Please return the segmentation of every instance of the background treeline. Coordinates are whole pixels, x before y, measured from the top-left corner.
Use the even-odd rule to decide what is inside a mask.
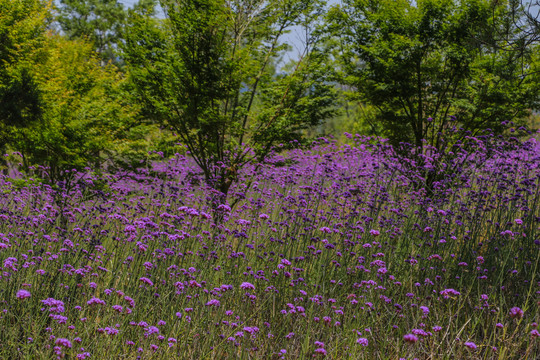
[[[69,178],[70,170],[133,168],[150,160],[188,151],[199,166],[208,184],[225,194],[237,177],[237,171],[247,163],[260,163],[274,150],[300,145],[323,134],[341,137],[344,132],[387,137],[395,144],[406,142],[422,149],[426,147],[441,150],[460,138],[447,139],[452,129],[464,128],[460,134],[473,135],[488,128],[497,133],[511,131],[518,135],[530,134],[539,123],[533,111],[540,108],[540,5],[520,1],[470,0],[346,0],[331,6],[321,0],[141,0],[129,10],[116,0],[0,0],[0,144],[4,171],[38,169],[43,178],[54,183]]]

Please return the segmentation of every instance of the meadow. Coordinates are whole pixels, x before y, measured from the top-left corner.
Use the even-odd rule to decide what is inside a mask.
[[[352,135],[348,146],[321,137],[312,147],[273,154],[266,162],[243,168],[225,203],[215,202],[221,197],[206,184],[189,155],[179,155],[138,170],[101,176],[74,171],[70,181],[51,186],[36,179],[44,169],[35,168],[36,180],[28,176],[15,179],[4,175],[0,181],[0,359],[263,359],[540,359],[539,309],[540,305],[540,144],[533,139],[523,141],[486,132],[450,146],[444,154],[429,152],[408,158],[381,139]]]

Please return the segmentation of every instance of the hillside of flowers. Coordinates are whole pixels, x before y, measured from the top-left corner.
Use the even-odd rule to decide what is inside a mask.
[[[30,177],[3,176],[0,181],[0,358],[7,359],[387,359],[539,359],[540,355],[540,276],[540,145],[537,141],[500,138],[488,133],[480,136],[468,136],[439,153],[428,149],[416,156],[407,156],[380,139],[352,135],[348,146],[320,138],[312,147],[276,153],[263,164],[254,164],[242,170],[225,203],[205,182],[189,155],[178,155],[143,169],[106,175],[74,173],[70,182],[49,185]]]

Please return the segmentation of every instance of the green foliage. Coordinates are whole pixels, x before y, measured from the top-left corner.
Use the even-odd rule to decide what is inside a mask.
[[[0,99],[2,106],[0,109],[0,118],[4,120],[4,125],[12,127],[18,127],[27,125],[33,121],[41,119],[42,113],[42,103],[41,94],[34,79],[30,68],[25,66],[18,65],[9,70],[9,78],[3,84],[0,95]]]
[[[539,103],[538,61],[534,61],[534,46],[529,46],[526,51],[505,47],[509,38],[520,30],[510,21],[507,3],[498,4],[481,0],[461,2],[450,0],[395,1],[345,0],[343,7],[334,7],[328,16],[332,32],[345,43],[340,55],[343,82],[357,88],[362,100],[378,108],[378,117],[385,130],[384,135],[395,141],[406,141],[422,147],[424,138],[432,145],[439,147],[442,132],[453,125],[449,120],[452,114],[465,129],[473,131],[486,128],[499,129],[501,121],[519,119],[527,115],[529,109],[537,107]],[[497,35],[503,32],[509,36],[505,38]]]
[[[114,95],[115,75],[113,69],[101,69],[97,63],[95,55],[89,45],[83,42],[69,41],[57,36],[50,36],[44,48],[46,54],[40,63],[34,64],[33,69],[34,80],[38,87],[42,103],[40,106],[41,120],[18,128],[11,133],[10,147],[22,153],[26,167],[36,164],[49,166],[48,175],[53,181],[62,177],[63,170],[74,168],[81,169],[92,163],[97,165],[101,159],[100,152],[107,147],[110,135],[111,122],[118,121],[116,114],[121,111],[120,97],[111,101]]]
[[[38,165],[42,165],[42,176],[52,183],[69,178],[73,175],[72,169],[82,170],[90,166],[98,170],[108,167],[141,165],[140,159],[149,160],[158,157],[148,155],[149,151],[165,151],[169,155],[174,153],[174,138],[170,132],[160,130],[156,125],[140,118],[140,107],[130,94],[131,84],[115,65],[103,66],[102,57],[95,52],[94,44],[82,39],[71,40],[46,31],[51,19],[50,4],[36,0],[2,1],[0,7],[0,134],[2,155],[6,152],[20,152],[19,170],[28,171]],[[5,168],[15,165],[11,158],[3,158]]]
[[[384,130],[377,118],[377,108],[370,104],[363,103],[357,92],[349,87],[341,85],[337,89],[337,98],[335,105],[338,111],[333,116],[316,128],[307,132],[312,137],[328,136],[337,138],[340,143],[351,143],[351,139],[350,134],[358,134],[374,136],[380,136]]]
[[[236,1],[228,2],[217,0],[178,1],[164,0],[160,2],[166,14],[166,20],[157,20],[140,11],[131,13],[125,36],[124,57],[128,65],[131,78],[135,84],[148,116],[172,127],[203,171],[208,183],[225,194],[236,177],[238,169],[253,160],[263,160],[274,144],[301,138],[301,130],[319,123],[332,112],[328,109],[334,98],[334,91],[326,80],[328,70],[324,54],[315,47],[317,39],[310,30],[320,15],[321,3],[313,0],[293,1]],[[304,54],[291,70],[276,74],[276,63],[288,47],[281,41],[284,34],[293,26],[303,26],[308,32]]]
[[[47,22],[49,6],[48,2],[37,0],[0,0],[0,135],[0,151],[5,152],[7,143],[16,129],[33,123],[40,120],[42,115],[42,99],[35,79],[32,72],[32,64],[39,60],[42,55],[40,51],[45,39],[43,35]]]
[[[47,25],[46,20],[50,5],[48,2],[40,0],[0,0],[0,56],[3,76],[7,66],[25,59],[36,53],[35,51],[43,41],[43,31]]]
[[[60,0],[59,14],[56,19],[65,35],[70,39],[85,39],[92,42],[97,52],[101,54],[104,60],[115,60],[114,49],[119,40],[119,33],[126,17],[126,12],[121,3],[116,0]]]
[[[27,164],[39,164],[48,165],[50,179],[62,179],[62,171],[73,169],[81,170],[88,166],[99,169],[117,159],[127,162],[134,155],[140,157],[150,149],[148,141],[157,139],[155,126],[139,121],[139,107],[128,94],[129,89],[127,80],[115,65],[101,67],[99,56],[93,51],[92,44],[81,40],[71,41],[59,36],[50,36],[48,44],[48,60],[36,67],[45,103],[43,118],[38,127],[25,129],[19,140],[13,147],[25,154]]]
[[[122,3],[117,0],[60,0],[59,15],[55,18],[62,30],[69,40],[82,39],[89,41],[94,45],[94,49],[100,54],[102,59],[106,62],[110,61],[120,66],[122,62],[117,53],[118,44],[123,41],[121,34],[127,17],[127,11]],[[133,8],[142,11],[153,13],[156,5],[156,0],[140,0],[133,4]]]

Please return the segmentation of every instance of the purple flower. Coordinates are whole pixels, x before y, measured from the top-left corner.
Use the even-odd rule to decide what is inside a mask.
[[[248,282],[243,282],[240,286],[240,288],[245,290],[247,289],[254,290],[255,288],[256,287],[252,284]]]
[[[102,300],[98,298],[94,297],[93,297],[86,303],[89,305],[97,304],[102,305],[106,305],[105,301]]]
[[[412,334],[407,334],[403,336],[404,341],[405,341],[409,343],[416,343],[418,341],[418,337]]]
[[[453,289],[445,289],[440,292],[440,294],[446,299],[448,299],[451,295],[456,296],[460,295],[460,292],[457,291]]]
[[[411,332],[416,335],[420,335],[426,337],[424,336],[428,336],[428,334],[425,330],[421,329],[412,329],[412,331]]]
[[[147,337],[153,334],[159,334],[159,328],[158,328],[154,326],[150,326],[146,328],[145,329],[145,337]]]
[[[524,314],[523,310],[518,307],[513,307],[512,309],[511,307],[509,314],[512,318],[516,318],[520,319],[522,318]]]
[[[286,266],[290,266],[291,264],[291,262],[290,261],[286,259],[282,259],[281,262],[282,265]]]
[[[120,332],[117,329],[109,327],[107,327],[104,329],[107,334],[112,335],[116,335]]]
[[[142,277],[138,280],[150,286],[153,286],[154,285],[152,281],[148,278],[146,277]]]
[[[220,305],[220,301],[216,299],[212,299],[206,303],[206,306],[212,306],[219,307]]]
[[[368,339],[364,338],[359,338],[358,340],[357,338],[357,343],[365,347],[366,346],[368,346],[369,342],[368,343]]]
[[[246,332],[251,333],[249,334],[254,334],[258,332],[259,332],[260,329],[257,327],[245,327],[242,329]]]
[[[63,346],[67,348],[71,348],[72,347],[72,343],[67,339],[63,338],[58,338],[57,340],[56,338],[55,344],[58,345]]]
[[[477,349],[477,345],[473,342],[466,342],[463,344],[467,347],[472,350],[476,350]]]
[[[21,300],[31,297],[31,293],[28,290],[22,289],[16,293],[16,297]]]
[[[124,299],[125,300],[129,303],[132,308],[136,307],[135,306],[135,303],[133,299],[128,296],[125,296]]]

